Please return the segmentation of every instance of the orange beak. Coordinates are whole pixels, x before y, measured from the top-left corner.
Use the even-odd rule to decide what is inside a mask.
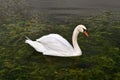
[[[86,31],[84,31],[85,36],[89,37],[88,36],[88,32]]]

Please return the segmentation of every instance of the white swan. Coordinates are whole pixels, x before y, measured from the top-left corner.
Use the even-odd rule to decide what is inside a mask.
[[[88,35],[87,30],[85,26],[83,25],[79,25],[74,29],[72,39],[73,46],[71,45],[70,44],[68,41],[58,34],[52,34],[46,35],[38,39],[35,40],[37,41],[33,41],[27,37],[26,36],[27,40],[25,40],[25,43],[27,43],[35,49],[36,51],[44,53],[42,54],[45,55],[49,55],[54,56],[67,57],[78,56],[82,55],[82,52],[77,42],[77,38],[79,33],[80,32],[84,33],[87,37]]]

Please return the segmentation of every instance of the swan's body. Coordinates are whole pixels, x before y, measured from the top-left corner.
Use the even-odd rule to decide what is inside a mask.
[[[44,55],[59,56],[63,57],[67,57],[78,56],[82,55],[82,52],[77,42],[77,39],[79,32],[85,32],[86,36],[88,36],[88,34],[86,32],[86,27],[83,25],[79,25],[74,29],[72,39],[73,46],[71,45],[70,44],[68,41],[58,34],[50,34],[42,37],[38,39],[35,40],[37,41],[33,41],[28,38],[26,38],[28,39],[24,42],[27,43],[33,47],[36,51],[44,53],[42,54]]]

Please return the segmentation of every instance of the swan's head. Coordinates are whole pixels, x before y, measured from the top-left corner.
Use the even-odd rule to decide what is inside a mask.
[[[78,25],[77,28],[78,31],[82,33],[84,33],[88,38],[88,33],[87,28],[83,25]]]

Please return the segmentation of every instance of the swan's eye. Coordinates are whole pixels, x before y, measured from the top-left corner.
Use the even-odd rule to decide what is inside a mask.
[[[88,30],[87,29],[83,29],[83,32],[88,32]]]
[[[88,30],[84,29],[82,30],[86,31]]]

